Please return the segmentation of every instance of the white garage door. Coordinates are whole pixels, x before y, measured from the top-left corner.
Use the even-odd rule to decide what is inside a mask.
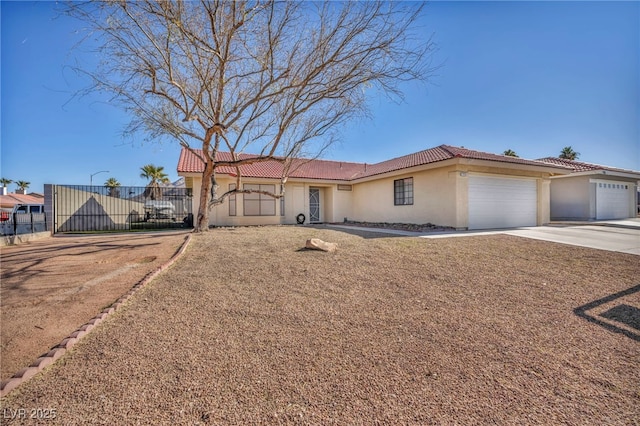
[[[609,181],[609,182],[598,181],[596,184],[596,217],[598,220],[617,219],[621,219],[630,217],[630,209],[631,211],[629,192],[629,183]]]
[[[537,225],[537,185],[534,179],[503,178],[480,176],[470,176],[468,181],[469,229],[479,229],[502,228]]]

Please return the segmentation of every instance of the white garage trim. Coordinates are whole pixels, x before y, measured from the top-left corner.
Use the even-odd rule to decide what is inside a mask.
[[[516,227],[537,225],[537,184],[535,179],[488,176],[476,175],[470,175],[468,182],[468,229],[483,229]]]
[[[624,219],[630,217],[630,212],[633,211],[633,199],[630,195],[630,189],[634,189],[633,185],[628,182],[591,179],[591,182],[595,183],[596,187],[596,220]]]

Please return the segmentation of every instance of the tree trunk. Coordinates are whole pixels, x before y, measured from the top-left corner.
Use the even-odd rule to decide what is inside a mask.
[[[207,159],[202,177],[202,184],[200,192],[200,199],[196,224],[195,225],[195,232],[204,232],[209,230],[209,201],[211,198],[210,189],[211,191],[211,180],[214,170],[214,164],[211,159]]]

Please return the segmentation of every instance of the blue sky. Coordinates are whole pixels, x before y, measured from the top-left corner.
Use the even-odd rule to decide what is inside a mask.
[[[403,86],[406,96],[404,103],[396,104],[383,97],[369,99],[373,118],[355,122],[344,130],[341,143],[334,145],[324,158],[374,163],[446,143],[498,154],[510,148],[526,159],[557,155],[564,146],[572,146],[584,161],[640,171],[640,2],[437,2],[428,3],[423,26],[425,38],[433,34],[438,47],[433,62],[442,65],[429,85],[410,83]],[[73,93],[85,84],[68,68],[82,53],[72,48],[78,39],[79,24],[57,14],[53,2],[1,2],[1,177],[32,182],[29,191],[41,191],[44,183],[89,184],[91,173],[110,171],[93,175],[93,184],[102,184],[108,177],[115,177],[124,185],[144,185],[148,182],[139,177],[141,166],[150,163],[163,166],[173,181],[178,178],[175,170],[179,153],[178,144],[122,140],[121,133],[129,118],[102,98],[72,98]]]

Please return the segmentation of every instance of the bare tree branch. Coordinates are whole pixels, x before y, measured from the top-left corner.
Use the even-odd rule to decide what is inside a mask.
[[[337,139],[337,129],[354,118],[368,115],[367,99],[379,93],[402,101],[401,83],[410,80],[427,81],[434,71],[429,59],[435,45],[416,30],[423,8],[419,3],[376,1],[325,2],[229,1],[220,0],[178,1],[139,0],[134,2],[106,0],[70,4],[67,13],[89,24],[88,38],[98,40],[101,63],[97,69],[80,69],[94,81],[88,91],[100,90],[111,94],[132,116],[128,132],[143,131],[150,137],[170,136],[199,157],[204,163],[203,181],[196,227],[200,230],[208,228],[208,210],[233,194],[248,193],[239,187],[243,166],[262,161],[278,161],[284,164],[282,182],[298,164],[290,160],[294,157],[305,156],[315,158]],[[236,189],[217,194],[216,171],[221,167],[233,167],[237,175]],[[218,152],[229,151],[231,160],[221,159]],[[246,152],[259,154],[251,157],[239,155]]]

